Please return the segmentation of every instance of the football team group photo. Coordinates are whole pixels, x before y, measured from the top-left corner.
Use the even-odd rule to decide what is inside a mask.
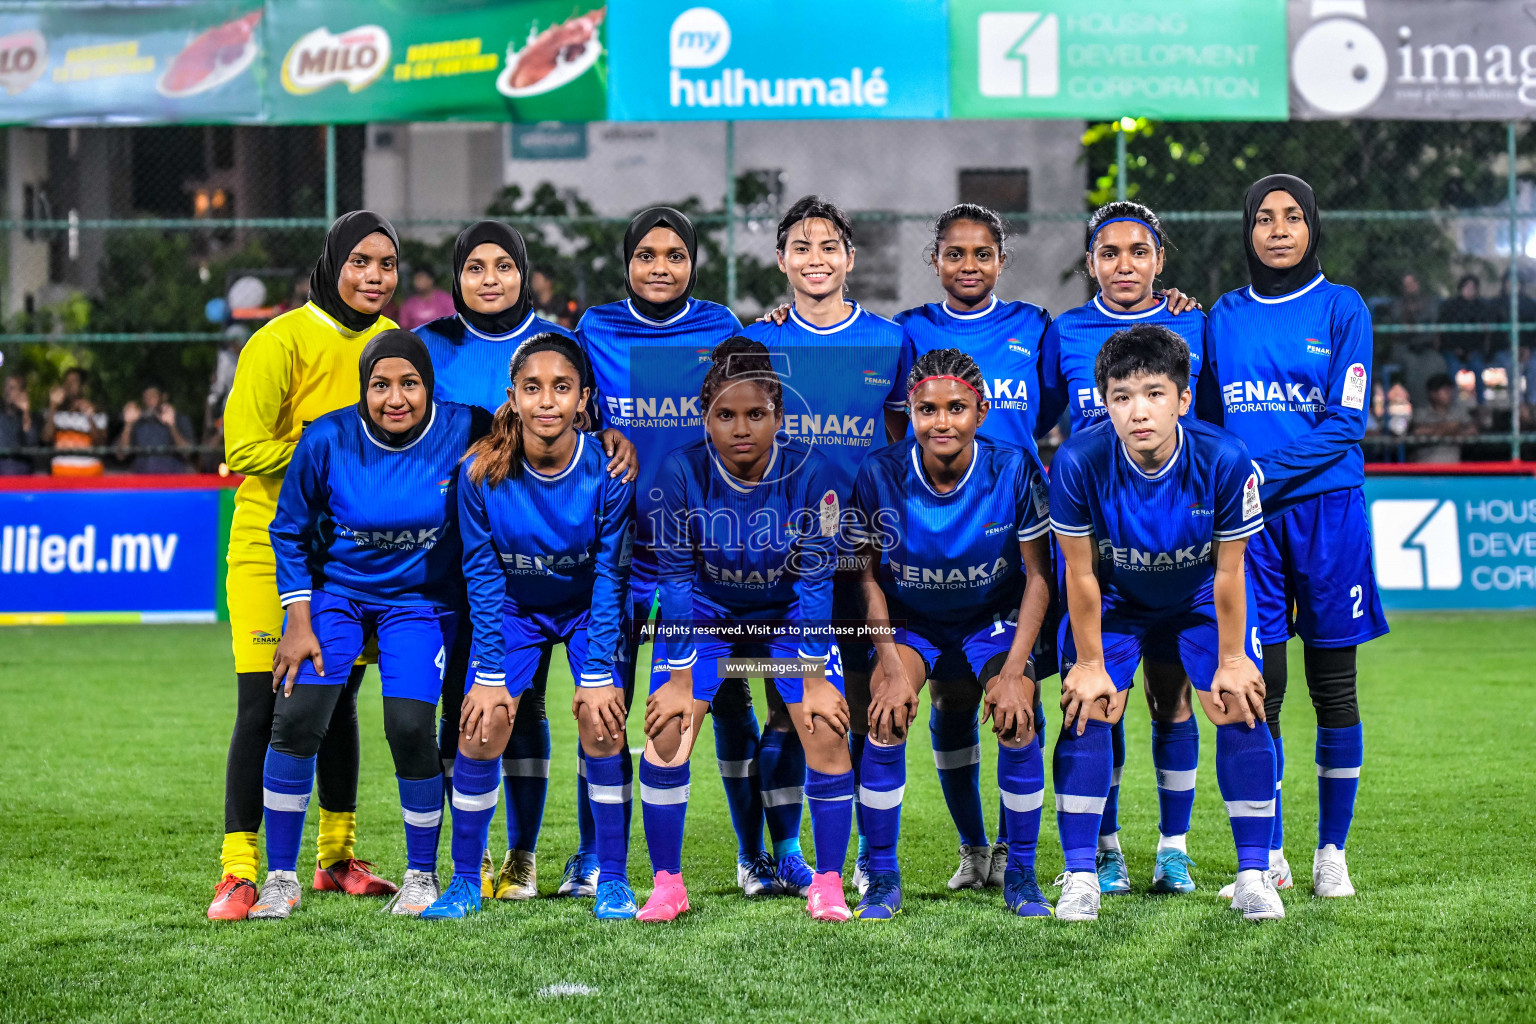
[[[1536,624],[1536,134],[1530,113],[1536,27],[1516,0],[850,0],[846,3],[416,0],[133,4],[28,0],[0,11],[0,685],[8,728],[0,749],[0,998],[19,1020],[1180,1020],[1528,1020],[1536,970],[1531,799]]]

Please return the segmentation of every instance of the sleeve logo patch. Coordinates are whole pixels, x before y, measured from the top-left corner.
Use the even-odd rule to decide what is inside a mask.
[[[835,491],[828,489],[819,502],[819,528],[821,537],[831,537],[836,535],[840,518],[840,504]]]
[[[1244,485],[1242,503],[1242,517],[1245,522],[1261,515],[1262,509],[1260,497],[1260,491],[1257,474],[1250,474]]]
[[[1342,393],[1342,404],[1347,408],[1363,410],[1365,406],[1368,386],[1368,375],[1363,364],[1358,362],[1353,364],[1347,369]]]
[[[1048,491],[1044,484],[1038,479],[1032,482],[1031,493],[1035,514],[1038,518],[1043,520],[1049,518],[1049,504]]]

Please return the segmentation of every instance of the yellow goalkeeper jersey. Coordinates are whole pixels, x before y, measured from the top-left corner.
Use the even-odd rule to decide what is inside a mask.
[[[363,347],[374,335],[398,325],[382,316],[363,332],[351,332],[311,302],[280,315],[258,330],[242,350],[224,416],[226,463],[230,471],[247,477],[237,489],[231,528],[231,548],[271,548],[268,532],[286,469],[305,424],[326,413],[358,402],[360,392],[358,364]]]

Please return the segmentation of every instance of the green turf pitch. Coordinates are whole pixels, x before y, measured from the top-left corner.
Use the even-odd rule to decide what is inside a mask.
[[[290,922],[209,923],[203,916],[216,875],[224,758],[234,704],[228,643],[219,627],[67,627],[0,631],[0,1020],[446,1021],[967,1020],[1530,1020],[1536,1013],[1536,860],[1531,851],[1536,768],[1536,616],[1397,616],[1392,636],[1368,646],[1361,660],[1367,759],[1349,856],[1359,897],[1325,904],[1307,895],[1316,816],[1312,713],[1297,669],[1287,710],[1289,852],[1297,873],[1284,922],[1248,925],[1215,896],[1236,864],[1214,777],[1214,730],[1203,724],[1198,800],[1189,845],[1201,891],[1191,897],[1148,897],[1156,808],[1144,701],[1131,702],[1121,832],[1138,894],[1107,900],[1098,924],[1010,919],[997,892],[949,894],[957,841],[939,795],[925,728],[913,734],[902,845],[907,909],[895,922],[817,925],[788,897],[749,902],[734,891],[734,847],[708,734],[698,744],[684,864],[695,910],[671,926],[593,921],[588,900],[495,904],[465,924],[389,918],[375,901],[311,893]],[[364,743],[359,852],[397,880],[403,868],[403,837],[375,682],[361,699]],[[540,848],[540,889],[549,894],[574,843],[574,738],[563,671],[549,701],[555,742],[551,796]],[[1045,817],[1040,874],[1048,882],[1062,866],[1053,818]],[[630,867],[643,901],[649,877],[637,810]],[[984,741],[983,801],[996,808],[995,747]]]

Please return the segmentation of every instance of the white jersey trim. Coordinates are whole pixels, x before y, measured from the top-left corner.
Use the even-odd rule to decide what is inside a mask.
[[[829,335],[838,333],[852,325],[859,318],[863,311],[861,306],[857,302],[846,300],[853,308],[853,312],[846,318],[838,323],[825,328],[812,325],[801,317],[792,305],[789,312],[789,318],[795,322],[798,326],[812,333],[820,335]]]
[[[524,459],[524,466],[534,477],[545,483],[555,483],[567,477],[579,463],[583,455],[586,437],[584,432],[578,431],[577,445],[567,466],[558,473],[551,475],[547,475],[540,472]]]
[[[1110,310],[1101,302],[1100,294],[1096,293],[1091,302],[1101,314],[1112,319],[1132,321],[1147,319],[1160,313],[1166,311],[1168,302],[1166,296],[1151,308],[1139,312],[1117,313]]]
[[[536,312],[531,311],[522,323],[512,331],[501,335],[491,335],[478,330],[460,315],[458,318],[468,332],[480,339],[495,342],[506,342],[516,338],[523,333],[528,330],[536,316]]]
[[[1262,531],[1264,523],[1262,517],[1257,520],[1239,529],[1230,531],[1213,531],[1212,538],[1219,542],[1233,541],[1246,538]]]
[[[723,466],[711,441],[709,455],[716,471],[727,485],[739,493],[745,494],[752,493],[762,481],[754,482],[744,482],[737,479]],[[772,448],[769,461],[764,469],[763,478],[767,479],[776,464],[778,454],[781,446],[775,441]]]
[[[1277,304],[1286,302],[1299,297],[1307,293],[1325,280],[1325,274],[1319,273],[1311,282],[1297,290],[1283,295],[1270,297],[1262,296],[1256,293],[1250,284],[1247,290],[1252,299],[1263,304]]]
[[[945,313],[953,319],[964,321],[972,321],[981,319],[992,313],[1001,304],[994,291],[990,297],[990,301],[984,308],[968,313],[957,312],[949,307],[947,300],[940,304]]]
[[[973,473],[979,461],[979,443],[973,440],[972,451],[972,460],[966,471],[950,492],[938,492],[929,481],[922,467],[919,453],[922,446],[914,444],[911,450],[911,458],[914,471],[921,483],[928,492],[938,498],[947,499],[957,494],[962,490]]]
[[[691,298],[685,301],[683,308],[677,313],[665,320],[660,321],[652,319],[643,315],[635,308],[631,299],[625,298],[624,303],[633,317],[647,327],[658,328],[670,326],[677,323],[688,316],[691,311],[692,305]]]
[[[1176,424],[1176,448],[1174,453],[1162,467],[1154,473],[1146,473],[1130,455],[1123,441],[1117,439],[1117,443],[1126,461],[1143,479],[1151,481],[1161,479],[1167,475],[1171,469],[1178,461],[1185,447],[1185,437],[1182,424]]]
[[[1093,525],[1083,526],[1073,526],[1051,518],[1049,522],[1050,529],[1054,532],[1064,536],[1077,537],[1090,536],[1093,532]]]
[[[428,414],[429,418],[427,426],[417,437],[407,444],[397,448],[384,444],[377,439],[365,424],[365,434],[374,445],[384,451],[397,454],[411,449],[429,434],[435,422],[436,404],[434,400]]]

